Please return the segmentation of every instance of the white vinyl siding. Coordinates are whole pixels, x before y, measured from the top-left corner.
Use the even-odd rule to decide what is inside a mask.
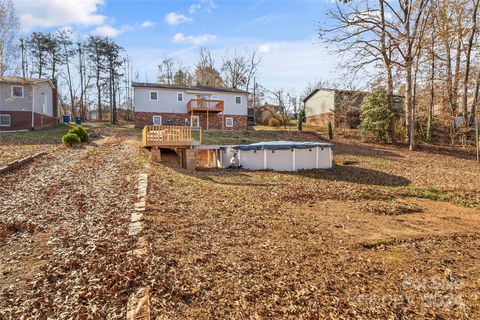
[[[7,114],[0,114],[0,126],[4,127],[8,127],[11,126],[11,116]]]
[[[157,101],[158,99],[158,92],[156,91],[150,91],[150,100],[153,101]]]
[[[305,103],[305,112],[307,117],[332,112],[334,111],[335,99],[335,92],[331,90],[325,90],[321,89],[307,100]]]
[[[225,120],[225,126],[228,127],[232,127],[234,126],[234,122],[233,118],[229,117],[226,117]]]
[[[162,125],[162,116],[153,116],[152,121],[154,125]]]
[[[160,88],[154,91],[158,92],[158,100],[150,101],[150,96],[151,88],[134,87],[135,92],[134,97],[135,112],[167,113],[187,113],[187,102],[193,99],[197,99],[198,92],[183,92],[183,102],[181,103],[177,101],[178,98],[177,93],[180,91]],[[220,93],[212,92],[211,100],[220,100],[224,101],[224,115],[247,115],[247,95],[241,95],[237,93]],[[235,104],[235,96],[240,96],[242,104]]]
[[[11,97],[14,98],[24,98],[24,90],[23,86],[12,86],[11,89]]]
[[[44,100],[42,104],[42,112],[43,114],[47,114],[47,94],[45,93],[43,93],[43,96]]]

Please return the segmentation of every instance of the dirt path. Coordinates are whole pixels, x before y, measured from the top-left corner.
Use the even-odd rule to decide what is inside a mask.
[[[60,149],[26,167],[0,177],[0,225],[3,231],[0,239],[0,319],[45,318],[57,319],[72,318],[84,319],[86,315],[112,319],[124,317],[126,301],[130,292],[135,285],[138,274],[133,270],[142,270],[138,261],[127,255],[131,243],[127,233],[128,218],[134,202],[135,187],[138,171],[137,165],[139,150],[135,141],[127,134],[107,134],[103,138],[78,149]]]

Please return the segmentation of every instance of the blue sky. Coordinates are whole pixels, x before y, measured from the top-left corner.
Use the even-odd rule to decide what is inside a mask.
[[[158,64],[164,55],[172,56],[180,61],[185,66],[192,68],[200,46],[210,49],[220,66],[221,56],[229,52],[256,49],[262,54],[262,61],[258,81],[270,88],[280,87],[293,88],[300,92],[308,81],[321,80],[335,80],[339,76],[336,67],[336,57],[328,53],[316,35],[319,24],[324,22],[327,8],[332,4],[330,0],[304,1],[221,1],[216,0],[172,1],[155,0],[145,1],[114,0],[14,0],[25,33],[33,31],[53,31],[60,28],[70,28],[76,37],[83,37],[90,34],[100,34],[114,37],[126,50],[126,54],[131,56],[142,80],[154,81]]]

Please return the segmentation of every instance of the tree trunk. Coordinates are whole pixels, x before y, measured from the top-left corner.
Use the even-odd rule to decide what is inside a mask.
[[[0,76],[3,76],[5,71],[3,57],[3,46],[4,46],[2,42],[0,40]]]
[[[98,120],[101,121],[103,120],[102,110],[101,97],[100,75],[100,74],[98,66],[97,69],[96,79],[97,97],[97,106]]]
[[[434,88],[435,66],[435,59],[434,42],[432,37],[432,57],[430,80],[430,101],[427,120],[426,139],[427,142],[430,142],[432,133],[433,116],[434,100],[435,89]]]
[[[473,45],[476,32],[477,18],[476,19],[477,14],[477,10],[479,1],[478,0],[474,2],[473,20],[473,24],[468,41],[467,48],[465,54],[465,67],[463,83],[462,111],[463,112],[464,126],[468,127],[469,123],[468,108],[468,84],[470,72],[471,53]]]
[[[474,93],[473,101],[471,107],[470,117],[469,122],[471,124],[475,124],[477,120],[476,113],[477,113],[478,105],[478,101],[480,86],[480,69],[477,73],[475,86]]]
[[[407,60],[406,67],[406,89],[405,96],[406,100],[407,118],[408,141],[410,150],[413,150],[415,146],[414,133],[414,106],[412,100],[412,62]]]

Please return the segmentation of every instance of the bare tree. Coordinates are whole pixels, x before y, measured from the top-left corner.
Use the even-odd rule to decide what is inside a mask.
[[[269,90],[268,93],[269,99],[271,100],[273,105],[270,107],[265,107],[264,110],[269,113],[271,117],[275,119],[285,128],[289,123],[289,114],[291,110],[291,105],[289,102],[288,95],[285,89],[281,88],[277,88],[279,89]]]
[[[468,87],[470,78],[471,62],[471,58],[475,40],[477,35],[478,12],[479,8],[480,0],[472,0],[473,4],[472,13],[469,17],[470,23],[471,24],[467,42],[465,50],[465,66],[463,84],[462,110],[463,110],[464,125],[468,126],[474,123],[468,120],[473,120],[473,117],[469,117],[468,111]]]
[[[174,78],[175,74],[175,63],[174,59],[170,57],[164,56],[158,67],[157,83],[168,84],[173,84],[175,80]]]
[[[15,61],[17,57],[16,52],[17,54],[16,46],[17,48],[17,36],[19,33],[19,23],[18,18],[16,14],[15,9],[11,0],[0,0],[0,76],[3,76],[5,72],[9,71]]]
[[[73,79],[70,64],[70,56],[74,55],[74,50],[72,47],[73,43],[70,38],[71,32],[67,30],[60,30],[58,36],[58,43],[61,48],[66,68],[66,72],[65,76],[69,94],[70,99],[70,103],[72,115],[74,117],[76,116],[75,103],[75,99]]]
[[[102,37],[94,36],[90,36],[86,44],[86,48],[88,55],[93,67],[95,82],[97,93],[97,107],[98,119],[102,120],[103,116],[102,111],[102,75],[108,68],[106,62],[105,52],[107,49],[107,45],[108,39]]]
[[[195,70],[195,78],[197,85],[216,87],[223,87],[223,81],[218,70],[215,67],[215,63],[210,52],[206,48],[201,48],[199,52],[199,58],[196,65]]]
[[[252,53],[238,54],[236,50],[232,55],[227,55],[223,58],[222,71],[224,75],[225,83],[227,87],[236,88],[245,88],[248,92],[250,83],[258,71],[258,69],[261,59],[258,55],[256,51],[250,52]]]

